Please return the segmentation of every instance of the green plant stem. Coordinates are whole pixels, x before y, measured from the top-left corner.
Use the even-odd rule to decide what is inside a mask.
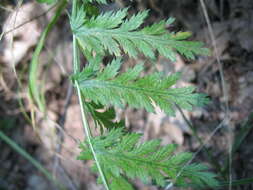
[[[45,112],[45,107],[42,99],[40,93],[40,89],[39,89],[37,84],[38,70],[39,60],[38,62],[39,56],[40,54],[44,46],[44,45],[46,38],[53,27],[56,23],[62,12],[65,8],[67,4],[67,0],[63,0],[59,1],[55,14],[43,32],[41,36],[37,46],[36,47],[34,54],[33,54],[30,66],[29,79],[29,89],[30,95],[39,107],[40,111]]]
[[[80,55],[78,45],[78,43],[75,35],[73,35],[73,62],[74,72],[75,74],[79,72],[80,70]],[[72,9],[72,16],[76,16],[77,6],[77,0],[73,0]]]
[[[75,55],[75,59],[73,61],[74,72],[75,74],[79,72],[80,70],[80,55],[79,51],[76,37],[73,35],[73,55]]]
[[[59,182],[55,180],[51,173],[48,171],[36,160],[28,153],[21,147],[11,139],[7,136],[1,131],[0,132],[0,139],[1,139],[12,148],[18,153],[26,159],[35,167],[47,178],[51,181],[61,189],[66,189],[62,187],[62,186]]]
[[[102,168],[98,159],[92,143],[91,138],[92,138],[89,125],[87,119],[85,115],[85,112],[83,102],[81,98],[81,92],[80,87],[77,81],[75,81],[75,85],[77,89],[78,95],[81,111],[82,120],[84,129],[86,134],[87,140],[89,144],[89,146],[91,150],[95,161],[99,172],[103,183],[106,189],[107,190],[109,190],[109,187],[105,176],[102,170]]]
[[[106,189],[106,190],[110,190],[105,176],[103,172],[102,168],[98,159],[91,140],[92,138],[91,130],[86,117],[83,103],[82,98],[80,87],[78,81],[75,80],[74,82],[77,90],[78,96],[81,112],[83,126],[88,143],[91,150],[98,169],[100,175],[103,183]],[[78,47],[78,43],[76,38],[74,34],[73,36],[73,60],[74,74],[78,73],[80,70],[80,52]],[[73,0],[72,9],[72,15],[76,16],[77,5],[77,1],[79,0]]]

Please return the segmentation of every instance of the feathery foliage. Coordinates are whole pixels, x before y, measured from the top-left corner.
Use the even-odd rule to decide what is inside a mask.
[[[174,185],[183,186],[189,186],[189,184],[193,184],[198,187],[211,186],[217,185],[217,181],[214,179],[215,175],[204,171],[208,168],[201,164],[194,164],[186,165],[187,162],[192,159],[192,155],[189,153],[182,153],[174,154],[176,146],[171,144],[166,146],[161,146],[159,140],[153,140],[140,144],[139,142],[141,135],[134,133],[126,133],[120,128],[112,130],[105,136],[96,137],[92,139],[92,143],[99,161],[105,174],[110,187],[113,190],[123,189],[128,190],[133,190],[132,186],[127,181],[127,179],[133,179],[138,178],[145,183],[151,183],[152,181],[159,186],[165,186],[168,181],[173,183]],[[92,159],[92,154],[86,141],[80,145],[82,151],[78,159],[84,160],[88,160]],[[94,171],[97,171],[96,166],[94,166]]]
[[[93,170],[99,173],[98,182],[103,183],[107,190],[133,190],[130,180],[138,178],[145,183],[151,183],[164,187],[167,183],[181,186],[192,187],[217,186],[215,175],[206,171],[207,167],[201,164],[189,164],[193,156],[189,153],[183,153],[175,154],[175,145],[160,146],[160,140],[153,140],[143,143],[139,143],[141,135],[134,133],[126,133],[122,128],[124,121],[115,122],[115,109],[111,106],[117,106],[123,108],[126,104],[135,108],[144,108],[150,112],[154,112],[154,105],[158,106],[167,114],[174,115],[175,104],[184,109],[191,110],[193,106],[200,106],[207,103],[206,95],[194,93],[195,88],[191,87],[177,88],[172,88],[180,77],[180,72],[168,76],[158,73],[143,76],[143,64],[139,64],[120,74],[121,60],[117,58],[103,68],[102,63],[103,57],[108,53],[117,57],[124,52],[134,58],[140,53],[154,60],[156,52],[174,61],[178,52],[187,58],[194,59],[195,55],[206,55],[209,51],[199,42],[193,42],[185,41],[192,35],[188,32],[168,32],[166,28],[174,22],[173,18],[148,26],[143,26],[144,20],[148,15],[148,11],[140,12],[127,19],[127,8],[115,12],[111,11],[99,14],[97,12],[91,3],[99,3],[106,4],[106,0],[93,0],[83,1],[83,6],[77,6],[78,0],[74,0],[70,24],[73,33],[74,55],[74,64],[78,69],[76,58],[79,58],[78,47],[89,62],[80,73],[77,68],[71,78],[77,90],[81,108],[84,127],[88,139],[80,145],[82,151],[78,159],[83,160],[95,160]],[[90,113],[96,125],[100,127],[103,136],[93,137],[85,115],[85,111]],[[104,133],[105,127],[109,133]]]
[[[196,55],[207,55],[208,51],[201,42],[186,41],[192,34],[188,32],[170,32],[166,29],[174,22],[173,17],[145,27],[144,22],[148,15],[148,11],[143,11],[127,18],[127,8],[116,11],[110,11],[99,14],[98,4],[107,4],[107,0],[72,0],[72,12],[70,18],[70,23],[73,34],[73,59],[74,73],[71,78],[76,88],[80,105],[83,125],[87,140],[80,144],[81,152],[78,159],[83,160],[95,160],[93,170],[99,174],[98,182],[104,184],[106,190],[134,190],[130,181],[137,178],[146,183],[164,187],[169,184],[186,187],[192,186],[197,188],[217,186],[218,182],[215,175],[207,171],[207,167],[201,164],[191,164],[193,156],[189,153],[175,153],[176,146],[171,144],[163,147],[158,139],[140,143],[141,134],[129,133],[123,130],[124,120],[117,122],[114,105],[122,108],[126,105],[136,108],[144,108],[150,112],[154,112],[154,105],[159,106],[161,110],[170,115],[174,115],[175,104],[184,109],[191,110],[193,106],[201,106],[207,102],[206,95],[194,93],[195,87],[173,88],[180,77],[180,73],[176,73],[169,76],[159,73],[155,73],[144,76],[142,72],[144,68],[143,64],[139,64],[123,73],[119,73],[121,65],[121,60],[116,58],[106,67],[102,67],[102,61],[105,55],[110,54],[117,57],[124,53],[135,58],[140,52],[149,58],[154,59],[157,52],[173,61],[176,59],[176,53],[183,55],[187,58],[194,59]],[[38,62],[36,61],[41,51],[48,32],[54,25],[66,4],[67,0],[36,0],[41,3],[54,3],[59,2],[58,10],[43,34],[34,54],[30,75],[30,79],[35,79]],[[92,117],[96,126],[100,127],[101,136],[93,137],[86,116],[87,111]],[[36,86],[35,80],[30,80],[31,94],[40,106],[41,102]],[[79,49],[88,61],[84,69],[80,73],[80,55]]]
[[[127,104],[135,108],[144,108],[150,112],[154,112],[154,104],[160,107],[166,113],[172,115],[174,114],[174,108],[175,104],[185,109],[191,110],[193,105],[196,106],[202,106],[207,100],[204,94],[193,93],[194,87],[175,88],[171,88],[177,81],[180,77],[179,73],[168,76],[163,76],[162,73],[154,73],[140,78],[140,74],[143,69],[143,65],[139,64],[132,68],[121,74],[118,74],[121,64],[120,59],[114,60],[102,70],[95,70],[88,66],[80,73],[72,77],[79,82],[84,97],[95,102],[104,105],[112,105],[122,107]]]
[[[158,23],[139,29],[148,15],[148,11],[140,12],[133,16],[127,19],[127,8],[115,12],[111,11],[89,18],[87,18],[82,8],[77,10],[77,15],[72,17],[71,26],[73,32],[83,50],[94,51],[99,54],[105,55],[105,50],[116,56],[121,56],[121,49],[130,56],[136,57],[139,52],[150,58],[156,57],[154,51],[157,50],[162,55],[175,61],[176,57],[175,50],[188,58],[194,59],[194,55],[204,54],[208,54],[208,49],[201,47],[204,45],[200,42],[184,41],[192,35],[188,32],[169,33],[166,29],[169,25],[173,23],[174,19],[172,17],[166,21],[162,21]]]

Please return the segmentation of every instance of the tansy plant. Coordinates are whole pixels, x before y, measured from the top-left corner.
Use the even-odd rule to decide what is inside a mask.
[[[176,105],[183,109],[191,110],[193,106],[203,106],[207,101],[206,95],[195,93],[195,87],[174,88],[173,87],[180,78],[180,74],[176,73],[168,76],[162,73],[157,72],[143,76],[144,64],[137,64],[133,67],[121,72],[122,59],[118,58],[125,54],[136,59],[138,54],[142,54],[148,58],[155,60],[157,53],[175,62],[177,52],[189,59],[194,59],[196,55],[208,55],[208,51],[201,42],[186,41],[191,35],[187,32],[169,32],[166,28],[173,23],[174,19],[170,18],[148,26],[142,27],[145,19],[148,15],[148,11],[143,11],[129,17],[127,8],[116,11],[100,12],[96,5],[107,4],[107,0],[73,0],[71,14],[69,14],[70,24],[73,35],[73,74],[70,78],[76,90],[79,100],[86,140],[80,144],[81,152],[77,159],[84,160],[94,160],[93,171],[98,173],[98,183],[102,183],[107,190],[133,190],[132,180],[137,178],[145,183],[160,186],[165,188],[172,185],[187,187],[210,187],[218,185],[214,174],[207,171],[207,167],[201,164],[191,164],[193,156],[189,153],[175,153],[175,145],[162,146],[157,139],[146,142],[140,143],[141,134],[128,132],[124,127],[124,121],[114,123],[115,115],[114,107],[123,108],[127,105],[134,108],[143,109],[149,112],[153,112],[156,105],[167,114],[174,116]],[[67,3],[67,0],[37,0],[41,2],[50,3],[54,2],[59,4],[56,14],[41,37],[42,44],[52,26],[56,21]],[[92,116],[95,124],[101,132],[101,136],[93,136],[87,118],[88,114]],[[36,86],[30,84],[30,93],[37,105],[42,105],[40,96]],[[43,46],[36,48],[32,63],[30,76],[33,77],[37,66],[37,58]],[[103,67],[102,60],[106,55],[111,55],[115,58]],[[80,54],[83,54],[88,62],[83,69],[80,65]]]

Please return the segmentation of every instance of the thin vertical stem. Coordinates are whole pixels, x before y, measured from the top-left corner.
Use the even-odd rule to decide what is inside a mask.
[[[80,55],[78,45],[77,39],[76,38],[74,34],[73,36],[73,61],[74,73],[78,73],[80,70]],[[77,13],[77,4],[78,0],[73,0],[72,9],[72,17],[75,17]]]
[[[89,125],[86,117],[84,107],[83,102],[81,98],[81,94],[80,87],[77,81],[75,81],[75,85],[77,89],[79,101],[80,106],[81,110],[81,113],[83,125],[86,135],[88,143],[93,155],[95,161],[99,172],[103,183],[106,189],[106,190],[110,190],[105,176],[103,172],[102,168],[98,159],[92,143],[91,138],[92,138]]]
[[[78,73],[80,70],[80,56],[79,49],[77,44],[77,40],[75,36],[73,34],[73,55],[76,55],[73,57],[73,61],[74,73]]]
[[[217,61],[220,75],[223,95],[225,102],[225,115],[223,120],[224,122],[228,127],[228,138],[229,166],[229,182],[230,180],[229,188],[227,189],[232,190],[232,148],[233,134],[233,130],[231,125],[229,113],[230,113],[229,102],[229,96],[226,83],[225,81],[224,74],[223,65],[220,59],[220,57],[218,53],[216,40],[210,20],[209,16],[208,15],[206,6],[204,0],[200,0],[200,2],[203,12],[207,25],[209,34],[211,38],[212,44],[214,49],[214,53]]]
[[[106,178],[104,174],[101,166],[99,161],[92,143],[92,136],[89,124],[88,123],[85,113],[84,104],[83,104],[81,92],[80,87],[78,81],[75,80],[74,83],[77,90],[78,96],[81,112],[82,122],[85,134],[90,148],[97,166],[97,167],[103,183],[106,189],[106,190],[110,190]],[[73,35],[73,62],[74,72],[75,74],[79,72],[80,72],[80,52],[78,46],[77,40],[74,34]],[[72,16],[76,16],[77,6],[77,1],[79,0],[73,0],[72,9]]]

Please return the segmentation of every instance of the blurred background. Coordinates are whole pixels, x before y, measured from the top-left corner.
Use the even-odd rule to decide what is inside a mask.
[[[150,9],[150,15],[145,24],[147,24],[171,17],[175,17],[176,21],[173,26],[167,29],[174,31],[191,31],[193,35],[192,40],[202,41],[211,51],[211,56],[199,56],[193,61],[189,61],[178,55],[176,62],[172,62],[164,57],[160,56],[155,64],[150,62],[140,55],[136,61],[124,56],[125,67],[133,66],[139,62],[146,62],[146,73],[156,70],[169,74],[178,71],[182,72],[182,78],[177,86],[196,85],[197,91],[207,94],[210,98],[210,103],[203,108],[195,108],[192,112],[178,110],[175,117],[169,117],[161,112],[154,114],[135,109],[117,110],[117,118],[126,117],[126,125],[129,130],[143,133],[143,140],[158,138],[162,140],[162,144],[174,143],[178,144],[178,151],[189,151],[195,153],[195,160],[207,164],[223,181],[249,178],[253,177],[253,57],[253,0],[206,0],[204,8],[200,0],[135,0],[131,1],[117,0],[107,6],[100,6],[101,11],[113,10],[125,7],[130,7],[129,15],[141,10]],[[0,190],[34,190],[57,189],[49,179],[29,161],[25,157],[20,155],[20,149],[26,151],[46,169],[50,174],[58,179],[67,189],[76,190],[98,190],[103,189],[101,185],[96,185],[96,175],[90,171],[91,162],[85,163],[75,160],[79,152],[78,143],[84,139],[78,102],[68,77],[72,72],[72,38],[68,21],[67,11],[63,14],[47,38],[44,49],[39,57],[39,63],[37,81],[43,91],[47,113],[46,118],[30,100],[28,91],[30,62],[41,33],[55,12],[49,5],[39,4],[33,0],[18,1],[14,0],[0,0],[0,30],[1,34],[0,49]],[[149,185],[144,185],[136,180],[135,187],[139,190],[158,190],[164,189]],[[253,190],[253,179],[250,184],[245,182],[232,188],[238,190]],[[211,28],[207,24],[205,13],[207,13]],[[13,145],[14,142],[18,144],[18,148]],[[229,164],[229,157],[233,163]]]

